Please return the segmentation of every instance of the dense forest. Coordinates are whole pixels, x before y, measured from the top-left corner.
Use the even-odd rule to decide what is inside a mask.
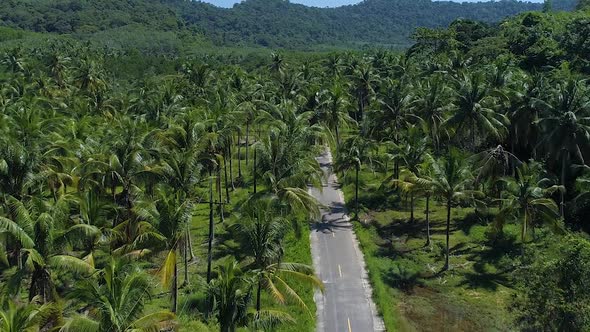
[[[163,51],[173,55],[182,44],[279,47],[290,49],[313,49],[320,45],[358,48],[363,45],[374,44],[397,47],[410,46],[410,35],[416,27],[442,27],[459,17],[478,20],[490,23],[500,21],[506,17],[525,11],[542,9],[540,4],[511,1],[476,3],[433,2],[429,0],[368,0],[356,5],[333,8],[313,8],[290,3],[282,0],[249,0],[236,5],[230,9],[219,8],[205,3],[180,0],[133,0],[129,1],[107,0],[90,1],[54,0],[35,0],[17,1],[11,0],[0,3],[0,24],[32,31],[73,35],[76,39],[90,40],[118,48],[134,45],[140,49],[153,51],[150,41],[167,45]],[[572,0],[555,1],[555,9],[570,10],[574,7]]]
[[[305,53],[260,51],[251,54],[167,55],[159,50],[141,55],[133,45],[117,50],[77,38],[86,34],[107,37],[128,26],[193,38],[204,25],[191,24],[191,7],[234,14],[263,2],[251,0],[228,11],[197,3],[161,1],[159,5],[141,10],[136,1],[3,1],[0,6],[5,28],[0,29],[3,53],[0,59],[0,331],[314,331],[316,308],[312,294],[325,288],[311,266],[309,230],[323,208],[307,188],[321,186],[325,175],[315,156],[330,148],[366,262],[374,298],[387,330],[457,330],[588,331],[590,327],[590,243],[589,239],[590,179],[590,8],[584,0],[570,13],[546,3],[544,10],[517,14],[499,25],[467,19],[455,19],[446,27],[436,27],[450,17],[413,31],[413,45],[403,52],[381,49]],[[130,6],[123,17],[92,12],[98,2],[118,13],[123,3]],[[446,8],[522,8],[510,1],[502,7],[440,4]],[[359,5],[324,12],[330,15],[380,4],[371,0]],[[276,2],[296,11],[324,11]],[[270,45],[281,45],[283,34]],[[311,39],[323,43],[333,37]],[[411,3],[435,6],[429,1]],[[202,38],[213,38],[203,29]]]

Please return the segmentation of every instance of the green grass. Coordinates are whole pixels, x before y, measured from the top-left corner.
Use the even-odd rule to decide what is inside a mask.
[[[440,330],[465,331],[501,331],[511,329],[512,317],[508,310],[511,296],[515,291],[511,273],[521,252],[518,237],[518,225],[506,225],[503,237],[494,239],[489,224],[493,217],[494,207],[485,212],[466,207],[453,207],[450,242],[451,254],[449,271],[441,272],[444,262],[446,210],[438,201],[431,202],[431,223],[432,245],[426,246],[425,206],[422,199],[416,199],[415,222],[409,222],[410,211],[404,195],[380,187],[386,174],[363,169],[360,178],[360,206],[359,221],[354,226],[364,255],[373,289],[373,296],[388,331],[436,331]],[[354,173],[350,172],[341,179],[348,206],[354,207]]]

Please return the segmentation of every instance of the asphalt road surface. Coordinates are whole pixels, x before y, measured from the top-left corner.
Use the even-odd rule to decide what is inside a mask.
[[[325,287],[324,293],[318,292],[314,295],[318,311],[317,332],[359,332],[384,331],[383,323],[378,316],[372,299],[363,257],[361,253],[344,205],[344,198],[337,182],[337,178],[331,171],[332,157],[328,151],[317,158],[326,174],[327,182],[323,186],[322,190],[311,188],[311,192],[325,207],[322,211],[322,218],[313,225],[311,235],[312,256],[316,272],[324,283]]]

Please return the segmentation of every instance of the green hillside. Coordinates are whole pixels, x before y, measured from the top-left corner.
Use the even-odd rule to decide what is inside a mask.
[[[248,0],[229,9],[220,8],[204,3],[179,0],[131,0],[127,1],[111,0],[81,1],[63,0],[15,0],[0,3],[0,25],[40,32],[70,34],[79,39],[98,41],[112,47],[129,46],[145,50],[153,47],[156,52],[175,52],[175,44],[196,42],[200,45],[212,44],[218,46],[259,46],[292,49],[310,49],[319,45],[357,47],[370,43],[398,47],[409,46],[411,34],[416,27],[443,27],[459,17],[487,22],[497,22],[508,16],[525,11],[542,9],[540,4],[510,1],[475,3],[433,2],[429,0],[368,0],[356,5],[333,8],[314,8],[278,0]],[[555,5],[556,9],[571,9],[573,5],[565,2]]]

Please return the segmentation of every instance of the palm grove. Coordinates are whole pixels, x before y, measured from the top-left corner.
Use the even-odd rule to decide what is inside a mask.
[[[165,59],[160,74],[139,79],[109,70],[111,65],[128,57],[125,53],[104,52],[68,42],[31,50],[28,46],[7,50],[2,58],[0,168],[0,198],[1,330],[119,331],[189,329],[195,321],[206,322],[199,327],[233,331],[240,327],[266,330],[287,327],[314,313],[312,303],[301,292],[323,286],[307,263],[286,261],[285,239],[292,237],[302,242],[308,222],[319,214],[320,205],[308,192],[308,185],[320,186],[324,174],[314,157],[327,146],[335,153],[334,171],[346,174],[356,189],[348,204],[357,217],[364,207],[359,202],[359,173],[367,170],[384,174],[381,190],[410,203],[410,223],[423,222],[414,217],[414,205],[425,201],[424,242],[431,247],[429,208],[434,205],[446,208],[446,233],[443,259],[435,263],[441,274],[454,267],[449,245],[455,207],[473,207],[477,213],[490,215],[490,235],[500,239],[506,224],[519,224],[522,254],[537,237],[538,230],[549,230],[563,238],[563,256],[554,260],[523,263],[531,288],[516,288],[514,324],[524,329],[581,330],[588,329],[586,279],[590,246],[582,234],[587,201],[590,102],[587,82],[588,60],[579,43],[587,29],[558,29],[588,23],[584,11],[572,14],[528,13],[495,28],[472,21],[456,21],[448,29],[416,31],[416,44],[405,54],[383,51],[306,56],[275,53],[254,67],[221,58]],[[301,311],[284,310],[283,305],[296,305]],[[199,294],[195,305],[186,300],[193,294]]]

